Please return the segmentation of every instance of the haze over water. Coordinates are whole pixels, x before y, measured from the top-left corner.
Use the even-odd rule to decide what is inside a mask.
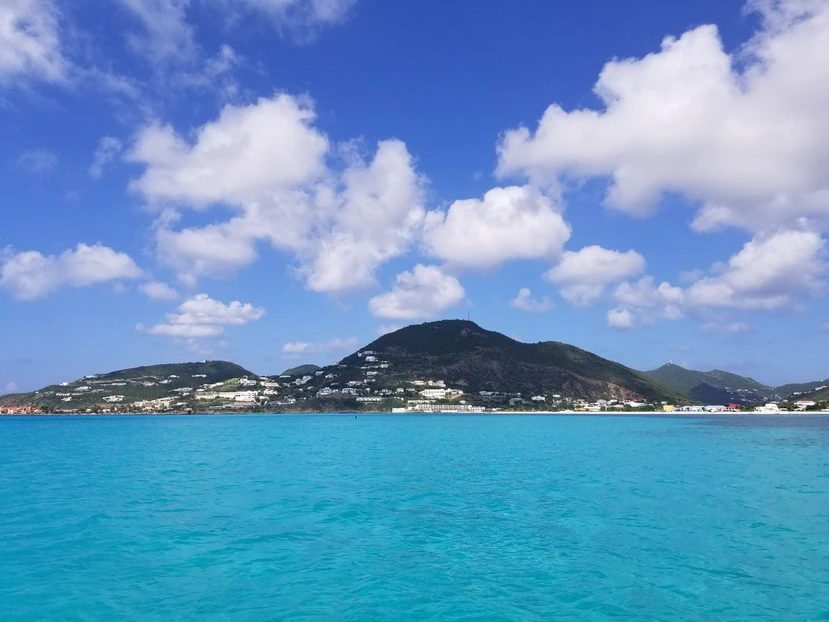
[[[516,416],[358,416],[276,416],[28,418],[0,418],[0,601],[2,620],[65,619],[442,619],[729,619],[829,619],[829,416],[719,418]]]

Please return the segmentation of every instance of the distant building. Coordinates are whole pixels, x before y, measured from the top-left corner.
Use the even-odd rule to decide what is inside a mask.
[[[815,406],[817,402],[810,400],[800,400],[795,403],[795,407],[796,406],[798,410],[804,410],[811,406]]]
[[[782,412],[777,403],[771,402],[761,406],[755,407],[754,411],[758,413],[778,413]]]
[[[445,405],[429,404],[415,404],[409,412],[434,413],[481,413],[485,412],[484,408],[480,406],[474,406],[467,404],[449,404]],[[400,409],[394,409],[394,412],[400,412]]]

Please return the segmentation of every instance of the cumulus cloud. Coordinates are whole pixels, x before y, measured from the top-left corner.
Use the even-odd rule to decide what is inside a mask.
[[[59,13],[56,4],[51,0],[4,0],[0,5],[0,86],[7,85],[24,84],[32,80],[56,83],[67,81],[70,65],[63,54],[60,34]]]
[[[758,235],[750,241],[723,266],[717,266],[721,273],[705,277],[692,284],[686,291],[686,301],[688,305],[704,307],[727,307],[769,310],[792,306],[799,297],[817,294],[823,287],[822,277],[826,271],[826,243],[817,232],[810,231],[784,230],[769,234]]]
[[[147,328],[139,324],[137,328],[150,334],[167,336],[187,341],[224,336],[226,326],[242,326],[260,319],[265,313],[264,309],[255,307],[251,304],[234,301],[228,304],[213,299],[203,292],[185,301],[177,308],[177,312],[167,314],[164,322],[159,323]]]
[[[425,246],[430,254],[454,266],[477,268],[490,268],[509,260],[540,258],[552,259],[558,256],[572,232],[551,199],[532,186],[513,186],[490,189],[482,199],[467,199],[453,202],[446,212],[440,211],[430,212],[427,218],[424,235]]]
[[[606,63],[594,88],[604,107],[567,111],[555,103],[547,108],[534,131],[524,126],[507,132],[498,146],[500,176],[521,175],[538,184],[557,185],[570,178],[610,177],[607,205],[630,214],[649,214],[665,192],[677,192],[702,205],[692,225],[700,231],[733,225],[755,231],[776,226],[790,227],[801,217],[829,221],[829,83],[829,64],[819,61],[829,48],[829,3],[822,1],[769,1],[752,2],[751,6],[764,16],[764,28],[733,56],[724,51],[716,26],[705,25],[686,32],[680,38],[666,37],[660,50],[641,58],[617,59]]]
[[[627,312],[625,318],[633,318],[632,310],[636,310],[636,318],[643,323],[650,323],[659,319],[679,319],[684,317],[682,309],[685,298],[685,293],[682,288],[673,286],[666,282],[662,282],[657,285],[652,276],[645,276],[635,282],[622,282],[614,289],[613,296],[621,309]],[[631,322],[626,327],[632,326]]]
[[[355,350],[359,347],[359,340],[355,337],[348,338],[335,338],[322,342],[314,342],[296,341],[284,343],[281,349],[283,358],[296,360],[302,357],[317,354],[326,354],[334,352],[343,351],[349,352]]]
[[[545,278],[559,286],[561,295],[571,303],[581,306],[589,304],[600,298],[603,294],[607,285],[633,277],[644,272],[646,261],[640,254],[633,250],[622,252],[607,249],[593,244],[578,251],[566,251],[557,265],[552,268],[545,274]]]
[[[58,159],[56,155],[50,151],[43,149],[33,149],[26,151],[19,156],[17,163],[20,168],[29,173],[36,174],[44,173],[52,170],[58,165]]]
[[[182,279],[190,283],[202,276],[227,275],[257,260],[257,244],[264,243],[293,254],[299,262],[297,272],[313,291],[339,293],[373,284],[376,266],[406,251],[421,228],[424,215],[422,204],[424,180],[415,172],[414,163],[404,143],[398,140],[381,141],[369,162],[352,149],[343,169],[331,168],[326,161],[334,152],[326,136],[313,126],[315,115],[311,101],[283,94],[245,106],[225,106],[218,119],[201,126],[190,143],[168,126],[153,124],[143,130],[127,158],[145,165],[145,172],[131,183],[131,188],[156,206],[205,210],[216,205],[230,206],[236,213],[231,219],[204,226],[175,229],[163,220],[156,233],[159,256],[178,271]]]
[[[0,256],[0,288],[8,290],[13,297],[22,300],[32,300],[44,297],[62,288],[69,287],[78,288],[106,282],[139,278],[143,273],[128,255],[99,244],[89,246],[81,243],[73,250],[67,250],[58,255],[44,255],[36,251],[15,252],[8,250]]]
[[[710,321],[707,316],[715,309],[772,310],[796,307],[803,298],[816,295],[825,289],[824,277],[827,271],[827,256],[826,243],[817,232],[806,230],[780,230],[773,233],[757,234],[726,262],[715,264],[709,272],[685,288],[674,286],[667,282],[656,283],[652,276],[645,276],[635,282],[624,281],[615,288],[613,296],[620,309],[626,310],[640,324],[647,324],[660,319],[678,319],[689,315],[706,319],[701,328],[708,331],[742,332],[746,326],[739,322]]]
[[[121,154],[123,147],[122,142],[117,138],[109,136],[105,136],[100,139],[93,156],[93,160],[88,169],[89,175],[94,179],[99,179],[102,175],[104,170]]]
[[[336,210],[330,223],[322,230],[318,241],[312,239],[301,254],[306,260],[301,272],[307,279],[308,287],[314,291],[335,293],[370,286],[375,282],[374,272],[379,265],[407,250],[422,226],[424,211],[422,206],[424,182],[414,169],[414,164],[405,144],[397,139],[380,142],[373,160],[368,165],[359,158],[341,174],[342,191],[332,196]]]
[[[634,317],[630,310],[623,308],[615,308],[607,311],[607,322],[609,327],[620,330],[626,330],[632,328],[634,325]]]
[[[152,300],[163,301],[169,301],[179,299],[179,294],[176,290],[166,283],[155,281],[149,281],[139,285],[139,291]]]
[[[311,125],[316,115],[311,102],[284,94],[268,99],[262,98],[253,104],[242,106],[226,105],[216,120],[207,123],[198,129],[191,144],[170,126],[155,123],[143,128],[128,155],[129,160],[147,166],[142,175],[130,184],[131,189],[140,193],[151,201],[165,201],[184,204],[203,209],[217,203],[237,205],[253,202],[275,192],[288,190],[321,176],[325,169],[323,159],[329,147],[328,139]]]
[[[369,302],[369,308],[372,314],[378,317],[395,320],[408,320],[430,318],[438,315],[449,308],[461,302],[465,296],[465,291],[456,278],[443,272],[439,267],[419,264],[411,270],[396,275],[394,287],[389,291],[373,297]]]
[[[528,312],[536,312],[541,313],[549,311],[553,309],[554,305],[550,299],[545,296],[539,299],[532,298],[532,291],[528,288],[521,288],[516,297],[510,301],[510,306],[517,309]]]

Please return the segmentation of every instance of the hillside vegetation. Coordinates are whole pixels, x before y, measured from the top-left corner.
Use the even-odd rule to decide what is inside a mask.
[[[156,399],[179,395],[183,396],[203,384],[222,382],[254,374],[234,363],[223,361],[205,361],[201,362],[166,364],[137,367],[101,374],[90,375],[71,382],[48,386],[35,392],[0,396],[0,405],[8,406],[29,405],[42,408],[84,409],[104,403],[104,397],[123,396],[124,403]]]
[[[707,404],[725,404],[732,403],[753,404],[774,400],[813,399],[806,394],[823,386],[829,386],[829,380],[773,386],[765,385],[751,378],[720,370],[704,372],[687,369],[675,364],[667,364],[657,369],[641,373],[674,391],[687,395],[692,399]]]
[[[466,391],[519,392],[525,396],[551,393],[586,399],[609,398],[622,399],[675,400],[684,398],[621,364],[613,362],[571,345],[552,341],[530,344],[519,342],[500,333],[486,330],[472,322],[461,320],[447,320],[410,326],[382,336],[361,350],[376,352],[390,363],[389,371],[383,375],[384,387],[413,379],[443,380]],[[360,359],[356,353],[342,360],[341,365],[352,367],[359,365]]]

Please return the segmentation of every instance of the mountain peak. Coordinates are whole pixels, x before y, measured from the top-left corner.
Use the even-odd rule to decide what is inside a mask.
[[[548,393],[591,398],[605,397],[659,399],[674,399],[678,397],[626,367],[570,345],[551,341],[533,344],[522,343],[498,332],[487,330],[470,320],[444,320],[408,326],[382,336],[340,362],[343,368],[361,369],[370,354],[369,364],[383,365],[383,380],[397,387],[413,380],[443,380],[466,391],[510,393],[514,395],[531,396]]]
[[[456,319],[429,322],[408,326],[382,336],[366,346],[363,350],[405,350],[411,352],[434,355],[457,354],[483,348],[501,347],[508,348],[516,346],[518,342],[500,333],[484,329],[472,321]]]

